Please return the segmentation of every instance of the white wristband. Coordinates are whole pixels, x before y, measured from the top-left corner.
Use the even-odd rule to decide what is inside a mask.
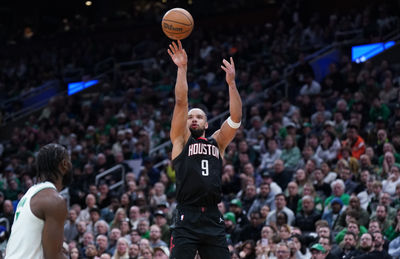
[[[237,123],[233,121],[232,120],[230,116],[229,116],[227,120],[228,125],[232,128],[234,129],[238,129],[241,125],[241,121]]]

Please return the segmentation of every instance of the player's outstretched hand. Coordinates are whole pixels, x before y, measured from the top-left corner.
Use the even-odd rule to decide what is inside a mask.
[[[178,46],[173,40],[172,44],[169,45],[169,49],[167,50],[173,62],[179,67],[186,67],[187,65],[187,59],[188,61],[187,55],[185,51],[182,46],[182,44],[180,40],[178,40]]]
[[[228,84],[229,85],[233,85],[231,84],[235,83],[235,67],[234,62],[232,57],[230,57],[230,62],[229,62],[225,59],[223,59],[223,65],[221,65],[221,67],[226,73],[226,81]]]

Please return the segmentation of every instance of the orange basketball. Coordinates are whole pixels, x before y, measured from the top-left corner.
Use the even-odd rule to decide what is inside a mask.
[[[181,8],[175,8],[168,11],[164,16],[162,20],[162,29],[166,36],[174,40],[180,40],[184,39],[189,36],[192,31],[194,26],[194,22],[193,18],[190,13],[186,10]]]

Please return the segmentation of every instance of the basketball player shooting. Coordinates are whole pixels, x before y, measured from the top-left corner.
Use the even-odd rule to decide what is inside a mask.
[[[64,235],[64,222],[67,216],[67,206],[65,200],[57,193],[70,182],[72,177],[72,166],[68,152],[63,146],[56,144],[48,144],[40,149],[37,158],[37,174],[39,183],[29,188],[25,195],[21,199],[18,204],[16,211],[9,241],[6,250],[6,259],[34,258],[41,259],[67,259],[67,257],[63,252],[62,246]]]
[[[225,235],[225,227],[223,218],[217,206],[221,199],[221,183],[222,159],[225,149],[232,140],[241,124],[242,108],[241,98],[236,87],[235,78],[235,66],[232,58],[228,61],[224,59],[221,67],[226,73],[226,79],[229,89],[229,102],[230,116],[210,138],[205,138],[205,132],[208,127],[206,114],[203,110],[196,108],[188,110],[187,55],[178,39],[177,44],[173,42],[169,46],[168,52],[172,60],[178,66],[177,78],[175,88],[175,104],[171,126],[170,137],[173,145],[172,152],[172,162],[176,173],[177,195],[177,214],[172,227],[170,250],[172,259],[183,259],[194,258],[197,250],[202,259],[215,258],[223,259],[230,258]]]

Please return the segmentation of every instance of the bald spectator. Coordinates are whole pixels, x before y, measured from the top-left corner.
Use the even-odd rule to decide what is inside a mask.
[[[90,209],[97,207],[96,202],[96,197],[92,194],[87,194],[86,198],[85,199],[86,208],[82,210],[81,211],[77,220],[78,222],[81,221],[89,222],[90,220]]]

